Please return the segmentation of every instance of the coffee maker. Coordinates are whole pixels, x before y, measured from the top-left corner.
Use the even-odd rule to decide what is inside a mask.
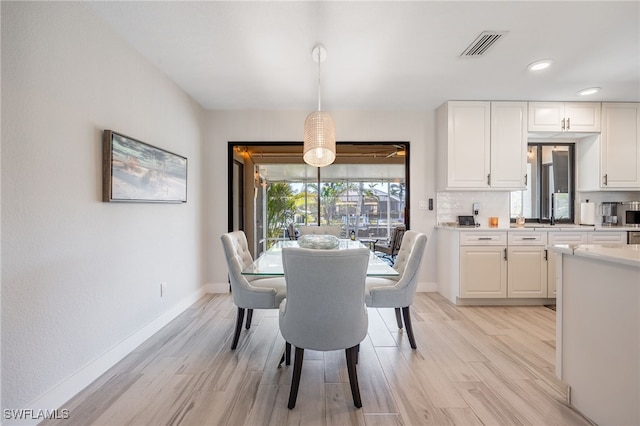
[[[602,217],[602,226],[618,226],[618,208],[619,202],[602,202],[600,205],[600,214]]]

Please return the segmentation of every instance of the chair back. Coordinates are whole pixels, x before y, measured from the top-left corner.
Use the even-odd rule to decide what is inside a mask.
[[[299,231],[300,235],[316,234],[329,235],[333,235],[340,238],[342,229],[342,225],[322,225],[318,226],[311,225],[307,226],[300,226]]]
[[[415,231],[405,231],[402,239],[402,243],[398,252],[393,268],[399,272],[400,278],[395,286],[396,288],[404,290],[402,297],[404,301],[398,306],[407,306],[411,304],[417,285],[420,267],[426,247],[427,237],[425,234]]]
[[[394,227],[390,241],[389,245],[391,249],[391,255],[392,257],[396,256],[400,249],[403,238],[406,228],[403,226]]]
[[[287,298],[281,303],[280,328],[282,335],[287,342],[298,348],[326,351],[350,348],[360,343],[366,335],[368,323],[364,297],[366,274],[370,252],[367,248],[343,250],[318,250],[288,247],[284,247],[282,251],[284,271],[287,288]]]
[[[248,267],[253,261],[248,245],[245,233],[242,231],[234,231],[221,236],[222,243],[228,268],[229,278],[235,305],[242,307],[251,306],[254,302],[256,289],[248,282],[258,277],[250,277],[242,275],[242,270]],[[273,294],[277,293],[273,290]],[[263,292],[268,290],[264,289]]]

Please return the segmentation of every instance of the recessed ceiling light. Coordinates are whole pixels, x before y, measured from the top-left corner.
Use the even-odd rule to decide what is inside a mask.
[[[578,95],[582,96],[586,96],[594,94],[600,91],[600,88],[598,87],[593,87],[589,88],[583,89],[577,92]]]
[[[531,71],[538,71],[543,70],[549,67],[553,62],[552,60],[548,59],[543,59],[545,60],[540,60],[532,63],[527,66],[527,68]]]

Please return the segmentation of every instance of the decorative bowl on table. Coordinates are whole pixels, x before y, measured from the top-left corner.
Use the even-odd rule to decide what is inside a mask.
[[[334,249],[338,248],[340,242],[338,238],[334,235],[312,234],[302,236],[298,240],[298,246],[303,248],[314,249]]]

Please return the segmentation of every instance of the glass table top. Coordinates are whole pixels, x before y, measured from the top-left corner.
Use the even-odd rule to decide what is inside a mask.
[[[258,258],[254,260],[252,264],[242,271],[242,275],[251,275],[280,276],[284,275],[282,260],[282,247],[298,247],[297,241],[293,240],[285,240],[279,241],[267,251]],[[367,272],[367,276],[390,277],[398,276],[400,274],[383,260],[378,257],[372,252],[370,254]],[[345,250],[359,248],[366,248],[366,246],[359,241],[355,241],[347,239],[340,239],[338,250]]]

